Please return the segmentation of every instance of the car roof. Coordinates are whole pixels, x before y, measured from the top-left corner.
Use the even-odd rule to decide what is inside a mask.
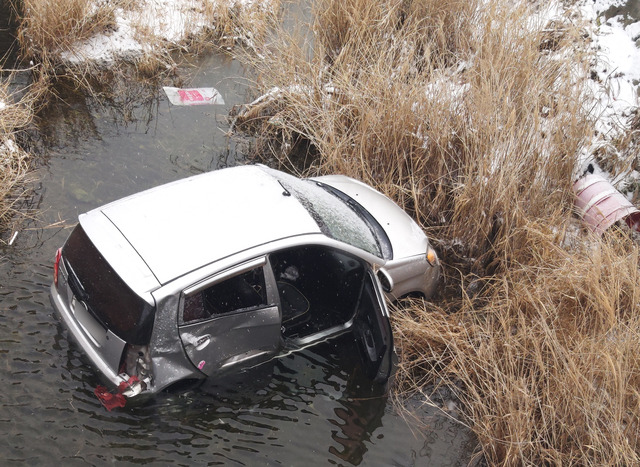
[[[260,166],[252,165],[214,171],[194,176],[135,194],[91,211],[80,218],[81,225],[102,224],[105,216],[128,241],[160,283],[163,284],[207,264],[254,247],[290,237],[321,233],[319,227],[304,207],[280,185],[276,179]],[[110,248],[103,241],[97,248]]]

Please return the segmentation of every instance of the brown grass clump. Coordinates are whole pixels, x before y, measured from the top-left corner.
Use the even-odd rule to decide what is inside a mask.
[[[114,26],[114,10],[125,2],[94,2],[87,0],[22,0],[22,15],[19,33],[19,40],[26,56],[33,56],[46,57],[52,54],[70,50],[71,45],[75,42],[86,39],[99,32],[103,32]]]
[[[6,224],[12,213],[12,207],[11,196],[17,184],[23,179],[27,172],[28,168],[28,154],[18,147],[13,139],[7,136],[0,137],[0,232],[4,231]]]
[[[25,0],[21,2],[16,1],[16,10],[22,12],[18,36],[24,56],[36,59],[50,76],[61,72],[76,79],[82,85],[88,85],[87,75],[98,75],[101,68],[118,68],[130,63],[146,78],[175,68],[176,53],[197,53],[205,49],[217,47],[230,47],[239,42],[252,47],[255,40],[261,37],[272,22],[280,1],[246,3],[229,0],[204,0],[199,4],[185,4],[169,2],[134,2],[130,0],[105,1],[85,0]],[[114,50],[115,59],[83,57],[78,45],[99,34],[104,34],[106,46],[110,36],[121,28],[133,28],[132,38],[141,44],[142,50]],[[118,18],[125,22],[124,26],[120,24]]]
[[[300,170],[300,157],[307,173],[342,172],[370,183],[391,196],[427,228],[443,259],[445,279],[441,293],[433,302],[407,301],[392,314],[400,357],[398,392],[425,392],[436,383],[458,388],[466,422],[476,431],[485,458],[494,465],[633,465],[640,462],[640,361],[635,352],[640,340],[638,247],[622,233],[601,240],[586,235],[572,218],[572,185],[577,156],[593,132],[579,78],[588,59],[582,53],[579,25],[560,19],[548,24],[532,25],[531,2],[492,1],[319,0],[311,37],[290,37],[280,30],[273,36],[271,51],[253,62],[261,97],[238,113],[236,128],[259,135],[257,147],[262,157],[273,158],[293,170]]]
[[[165,68],[169,65],[175,65],[172,53],[177,51],[189,54],[196,54],[215,48],[229,50],[238,43],[252,49],[264,36],[267,29],[274,21],[280,0],[271,0],[267,2],[242,3],[230,0],[205,0],[199,8],[188,8],[177,4],[175,8],[182,11],[184,35],[179,41],[168,40],[152,28],[144,25],[149,23],[144,19],[155,13],[146,7],[138,7],[133,15],[138,17],[136,24],[136,39],[145,46],[145,54],[136,61],[147,69],[152,65],[157,68]]]
[[[15,200],[14,192],[17,185],[23,180],[29,169],[29,155],[16,142],[17,133],[31,123],[37,103],[45,88],[41,82],[34,82],[29,89],[24,90],[21,99],[9,92],[9,84],[11,77],[0,80],[0,232],[4,231],[8,221],[13,213],[12,207]]]
[[[483,295],[484,305],[479,306],[471,300],[463,300],[460,311],[450,315],[445,307],[434,304],[424,304],[425,312],[417,312],[419,305],[395,310],[395,329],[402,363],[399,370],[408,390],[439,377],[442,383],[462,388],[457,392],[465,408],[465,418],[477,434],[487,460],[494,465],[634,465],[640,460],[640,359],[637,350],[640,341],[638,303],[640,296],[640,274],[638,270],[639,248],[627,238],[612,237],[568,249],[558,246],[557,237],[543,225],[533,223],[519,233],[528,244],[527,253],[537,258],[525,264],[511,264],[506,273],[494,278]]]

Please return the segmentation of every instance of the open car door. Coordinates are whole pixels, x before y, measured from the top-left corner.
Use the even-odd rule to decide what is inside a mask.
[[[385,382],[390,376],[392,369],[393,339],[389,316],[379,283],[373,272],[369,270],[365,276],[362,290],[354,319],[353,331],[362,357],[364,370],[370,378],[377,382]]]
[[[354,333],[362,354],[364,371],[373,379],[379,381],[387,380],[391,371],[393,343],[388,314],[380,285],[371,268],[366,262],[346,252],[325,246],[310,245],[283,250],[270,255],[270,262],[276,282],[282,310],[282,332],[285,343],[293,348],[349,331]]]

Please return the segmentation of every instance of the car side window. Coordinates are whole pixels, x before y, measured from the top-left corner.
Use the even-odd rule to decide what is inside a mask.
[[[183,323],[190,323],[213,318],[230,313],[267,306],[267,301],[263,268],[259,267],[220,281],[203,290],[185,296],[183,310]]]

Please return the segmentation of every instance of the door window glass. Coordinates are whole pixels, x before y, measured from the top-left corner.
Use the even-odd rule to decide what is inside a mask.
[[[189,323],[199,321],[234,312],[267,306],[264,272],[261,267],[234,276],[218,282],[203,290],[186,296],[184,301],[183,316],[183,323]]]

